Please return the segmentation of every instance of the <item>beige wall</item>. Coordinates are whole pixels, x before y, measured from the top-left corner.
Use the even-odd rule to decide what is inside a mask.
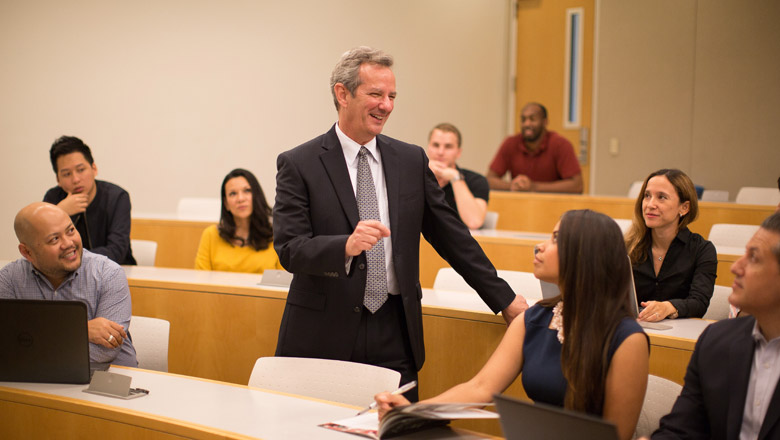
[[[221,178],[233,167],[245,167],[256,173],[270,202],[275,197],[275,161],[277,154],[328,130],[336,118],[328,86],[329,75],[341,52],[363,43],[388,50],[396,57],[397,105],[384,133],[419,145],[426,142],[429,128],[445,120],[458,125],[464,133],[463,165],[483,172],[494,149],[507,133],[508,80],[509,0],[458,2],[444,0],[373,2],[350,0],[318,1],[147,1],[132,2],[31,0],[23,2],[0,2],[0,146],[3,158],[0,179],[4,194],[0,208],[0,260],[18,257],[12,229],[13,216],[23,205],[39,199],[55,181],[47,156],[52,141],[61,134],[79,135],[93,150],[101,178],[117,183],[130,191],[134,214],[173,214],[180,197],[218,197]]]
[[[594,194],[624,195],[631,183],[660,168],[677,167],[689,173],[694,182],[707,188],[729,190],[733,201],[740,186],[775,186],[780,172],[780,123],[780,85],[780,25],[780,3],[773,0],[740,1],[736,0],[669,0],[646,1],[601,0],[598,5],[596,78]],[[609,146],[612,138],[619,142],[619,154],[610,155]]]

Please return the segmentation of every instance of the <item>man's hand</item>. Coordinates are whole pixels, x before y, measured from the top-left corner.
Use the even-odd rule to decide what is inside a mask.
[[[390,230],[380,222],[375,220],[368,220],[364,221],[360,221],[351,235],[349,236],[345,246],[345,253],[347,257],[353,257],[358,255],[362,252],[370,249],[382,238],[390,236]]]
[[[99,317],[92,320],[88,321],[88,327],[89,341],[107,348],[113,349],[121,346],[127,335],[123,327],[119,324],[102,317]]]
[[[510,191],[531,191],[533,188],[533,183],[530,178],[525,175],[519,175],[511,181]]]
[[[518,294],[512,302],[502,311],[502,315],[505,321],[508,325],[518,316],[522,313],[529,308],[526,300],[523,296]]]
[[[69,193],[67,197],[60,202],[59,202],[57,206],[64,210],[70,217],[74,215],[85,211],[88,205],[88,195],[85,193]]]
[[[454,168],[447,167],[444,163],[430,159],[429,163],[429,167],[432,171],[436,177],[440,184],[446,185],[448,183],[459,174],[458,170]]]

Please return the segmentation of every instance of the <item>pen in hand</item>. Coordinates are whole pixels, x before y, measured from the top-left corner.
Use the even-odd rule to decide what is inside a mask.
[[[405,384],[389,394],[395,395],[402,394],[412,389],[417,386],[417,381],[412,381]],[[370,410],[375,409],[377,405],[377,401],[373,401],[369,406],[357,413],[358,416],[363,414]]]

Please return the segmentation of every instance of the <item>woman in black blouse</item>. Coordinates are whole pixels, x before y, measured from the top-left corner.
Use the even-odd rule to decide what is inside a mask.
[[[662,169],[649,175],[645,181],[635,205],[633,223],[627,235],[626,241],[633,268],[638,300],[643,308],[638,319],[650,322],[676,318],[701,317],[706,313],[714,288],[717,265],[717,254],[713,245],[698,234],[690,232],[687,226],[696,219],[698,212],[697,196],[691,179],[682,171],[674,169]]]

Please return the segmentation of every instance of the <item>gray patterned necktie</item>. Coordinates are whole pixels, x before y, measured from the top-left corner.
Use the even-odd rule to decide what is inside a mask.
[[[364,299],[364,305],[373,314],[382,306],[387,299],[388,292],[383,239],[380,239],[372,248],[366,251],[367,265],[367,275]],[[361,146],[358,165],[356,198],[358,205],[360,220],[374,220],[381,221],[379,211],[376,192],[368,160],[371,153],[365,147]]]

